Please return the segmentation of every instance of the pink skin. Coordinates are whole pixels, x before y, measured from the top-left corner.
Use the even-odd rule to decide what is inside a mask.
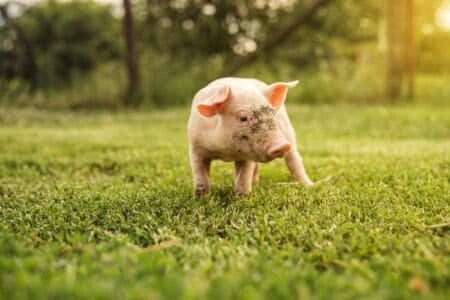
[[[298,82],[276,83],[269,85],[254,79],[230,78],[224,78],[214,81],[197,93],[194,98],[188,128],[190,161],[193,174],[194,188],[194,195],[203,195],[209,193],[210,189],[209,171],[211,160],[218,159],[235,162],[235,192],[239,195],[248,195],[251,191],[252,187],[259,179],[259,169],[258,162],[268,162],[274,159],[283,157],[295,181],[308,185],[313,185],[304,168],[301,157],[296,147],[295,132],[288,117],[284,104],[288,88],[295,86]]]

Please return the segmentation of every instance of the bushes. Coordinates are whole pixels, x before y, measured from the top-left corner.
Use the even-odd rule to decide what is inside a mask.
[[[120,20],[112,15],[109,8],[91,1],[73,1],[67,2],[48,1],[31,6],[23,11],[14,21],[24,33],[33,53],[33,63],[36,67],[37,88],[64,86],[78,76],[87,74],[101,64],[113,59],[119,59],[121,51],[121,41]],[[30,66],[25,62],[26,58],[24,55],[17,55],[25,42],[19,39],[15,31],[7,27],[0,26],[0,34],[5,40],[0,46],[0,78],[4,76],[17,79],[25,79],[27,71]]]
[[[126,84],[125,69],[121,62],[112,62],[103,64],[88,74],[77,72],[72,75],[72,83],[67,86],[40,89],[32,94],[28,93],[29,83],[19,79],[0,83],[0,103],[8,105],[23,106],[28,105],[46,108],[60,109],[69,108],[90,108],[103,107],[116,108],[121,107]],[[170,57],[162,56],[149,52],[141,58],[142,78],[142,93],[144,100],[142,106],[147,108],[154,107],[163,107],[186,104],[190,102],[195,92],[213,78],[218,69],[218,63],[213,61],[194,61],[184,60],[170,61]]]
[[[383,103],[384,71],[376,60],[371,64],[355,64],[343,61],[315,70],[306,70],[300,71],[295,67],[283,64],[275,68],[262,62],[262,61],[242,71],[238,76],[258,78],[269,83],[279,81],[300,80],[300,84],[289,92],[288,103],[315,104],[356,103]],[[20,80],[0,83],[0,103],[8,105],[22,106],[29,105],[45,108],[61,109],[70,108],[120,108],[126,82],[124,66],[119,62],[104,63],[90,74],[84,75],[79,73],[74,75],[72,83],[69,87],[42,89],[32,94],[27,93],[28,84]],[[197,91],[215,77],[219,73],[221,62],[213,59],[204,61],[188,60],[189,59],[172,61],[167,57],[148,52],[142,58],[142,80],[143,108],[164,107],[183,105],[188,105]],[[416,82],[417,95],[415,101],[431,103],[444,103],[450,96],[450,76],[418,74]]]
[[[0,84],[0,89],[2,92],[0,95],[0,103],[9,106],[31,106],[43,108],[58,109],[99,108],[114,108],[119,106],[119,100],[124,89],[124,76],[123,67],[117,63],[108,63],[99,67],[94,71],[86,75],[78,73],[73,75],[73,79],[71,84],[62,88],[50,88],[40,89],[32,94],[28,92],[29,84],[22,80],[14,80],[7,83]]]

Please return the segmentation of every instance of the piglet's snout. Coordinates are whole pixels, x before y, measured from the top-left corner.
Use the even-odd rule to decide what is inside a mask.
[[[291,144],[284,138],[279,138],[273,142],[267,153],[270,158],[274,159],[283,157],[290,152],[291,148]]]

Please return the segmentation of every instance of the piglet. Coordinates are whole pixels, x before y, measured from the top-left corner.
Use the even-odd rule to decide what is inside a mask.
[[[193,174],[194,194],[198,196],[208,194],[210,190],[210,165],[212,160],[218,159],[228,162],[235,161],[235,194],[240,195],[247,195],[252,191],[252,185],[259,181],[259,163],[268,162],[274,159],[284,157],[287,166],[294,180],[308,186],[313,185],[306,172],[300,155],[297,149],[295,133],[290,121],[284,104],[288,89],[297,85],[299,81],[279,82],[268,85],[256,79],[238,78],[227,77],[215,80],[197,92],[194,98],[188,125],[189,149],[190,162]]]

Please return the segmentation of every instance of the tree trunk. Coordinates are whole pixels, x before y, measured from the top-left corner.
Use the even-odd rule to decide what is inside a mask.
[[[32,45],[25,32],[22,28],[14,19],[10,18],[8,12],[7,5],[0,5],[0,16],[4,21],[15,33],[18,39],[19,43],[21,43],[24,51],[24,56],[25,65],[23,73],[23,77],[30,82],[32,90],[35,90],[37,86],[37,71],[38,73],[34,52]]]
[[[123,21],[125,45],[126,45],[126,63],[128,78],[128,84],[126,96],[123,103],[127,106],[138,106],[141,100],[140,83],[138,50],[137,52],[136,37],[132,9],[130,0],[123,0],[124,12],[124,17]]]
[[[414,97],[415,81],[415,54],[416,56],[414,29],[414,0],[408,0],[407,7],[407,39],[406,43],[407,47],[407,51],[408,79],[408,97],[411,101]]]
[[[259,55],[264,52],[269,52],[281,44],[286,40],[300,27],[311,19],[317,12],[320,8],[327,4],[333,0],[316,0],[310,7],[303,11],[284,27],[277,31],[271,35],[264,41],[260,45],[258,50],[246,56],[240,57],[230,63],[225,69],[223,73],[224,76],[232,75],[240,69],[245,66],[254,62]]]
[[[386,0],[387,32],[387,84],[386,88],[388,97],[393,100],[401,96],[403,83],[403,77],[406,69],[407,47],[407,14],[408,0]]]

